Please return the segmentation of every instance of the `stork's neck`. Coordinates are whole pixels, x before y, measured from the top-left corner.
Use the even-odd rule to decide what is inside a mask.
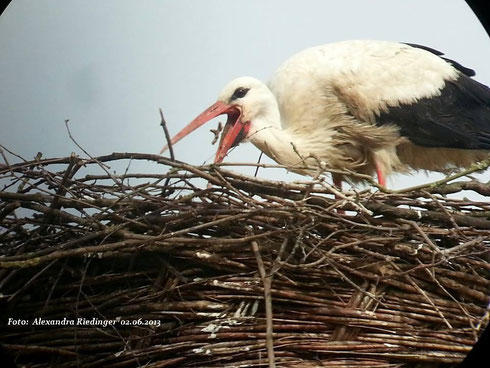
[[[249,133],[249,140],[264,153],[275,161],[288,167],[293,171],[305,173],[304,170],[297,170],[293,167],[302,167],[306,165],[311,166],[313,159],[306,160],[310,155],[315,153],[304,138],[300,135],[289,129],[283,129],[281,124],[279,110],[277,110],[277,114],[270,114],[269,117],[259,119],[253,122],[254,131]]]
[[[317,159],[307,158],[313,155],[321,160],[325,160],[330,153],[328,147],[328,143],[331,132],[328,131],[322,132],[322,135],[309,131],[308,128],[315,125],[305,121],[312,118],[311,116],[301,116],[300,119],[304,124],[288,124],[288,128],[284,129],[284,125],[281,119],[281,114],[278,103],[273,93],[264,85],[255,101],[244,106],[242,112],[245,121],[249,120],[251,123],[247,136],[250,141],[263,152],[275,161],[288,167],[293,171],[305,174],[312,174],[311,170],[298,170],[293,167],[317,166]]]

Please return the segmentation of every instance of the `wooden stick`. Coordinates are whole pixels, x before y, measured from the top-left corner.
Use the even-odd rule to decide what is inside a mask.
[[[251,242],[253,252],[256,258],[258,268],[260,276],[262,280],[264,288],[264,299],[266,314],[266,342],[269,368],[276,368],[275,358],[273,336],[273,319],[271,285],[271,276],[267,275],[265,269],[261,254],[259,248],[258,244],[255,240]]]

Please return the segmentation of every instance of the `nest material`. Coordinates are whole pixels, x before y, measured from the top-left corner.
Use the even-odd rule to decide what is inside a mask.
[[[487,325],[490,282],[490,203],[445,197],[466,188],[490,196],[489,186],[476,182],[461,181],[398,193],[368,190],[339,193],[322,179],[306,183],[271,182],[243,176],[214,166],[197,167],[151,155],[125,153],[89,159],[74,157],[33,161],[1,166],[0,246],[1,342],[17,363],[35,367],[270,367],[414,367],[423,362],[433,366],[453,366],[464,358]],[[114,174],[107,166],[127,161],[152,160],[163,174]],[[82,174],[88,168],[102,168],[102,175]]]

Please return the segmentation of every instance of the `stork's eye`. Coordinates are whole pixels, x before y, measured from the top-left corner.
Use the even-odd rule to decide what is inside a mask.
[[[243,98],[247,93],[249,90],[249,88],[239,87],[234,92],[230,100],[231,101],[239,98]]]

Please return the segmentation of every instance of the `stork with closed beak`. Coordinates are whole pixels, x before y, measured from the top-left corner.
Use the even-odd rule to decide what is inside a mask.
[[[386,185],[386,176],[394,172],[408,172],[412,169],[445,172],[454,168],[466,167],[487,157],[490,151],[490,88],[471,78],[476,73],[456,62],[443,57],[441,52],[419,45],[380,41],[346,41],[305,49],[284,62],[267,85],[253,77],[243,77],[232,80],[222,91],[217,101],[177,134],[170,142],[174,144],[191,132],[216,116],[223,114],[228,116],[214,162],[221,162],[231,148],[246,140],[250,141],[272,159],[295,172],[313,175],[324,162],[327,167],[372,175],[376,172],[380,185]],[[341,186],[342,176],[334,175],[335,185]]]

